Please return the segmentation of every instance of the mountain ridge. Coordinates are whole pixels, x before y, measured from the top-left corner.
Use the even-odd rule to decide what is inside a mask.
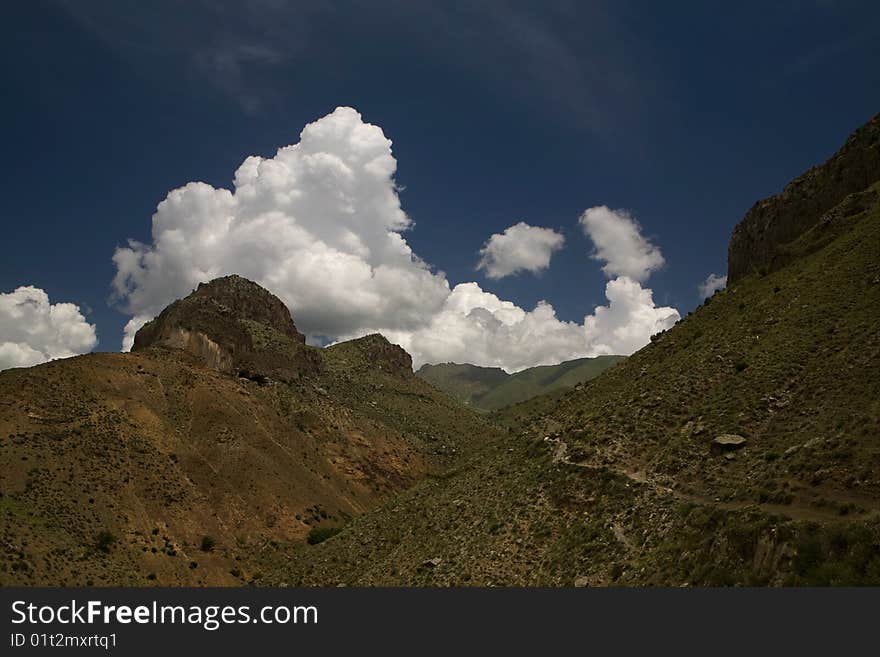
[[[823,163],[812,167],[791,182],[778,194],[756,202],[734,229],[728,248],[728,282],[733,283],[750,273],[777,267],[785,262],[785,246],[820,221],[824,214],[842,202],[848,195],[865,190],[880,178],[880,112],[850,135],[842,147]]]
[[[484,411],[496,411],[506,406],[518,403],[545,393],[574,386],[592,379],[606,369],[623,360],[625,356],[599,356],[595,357],[574,359],[554,365],[537,366],[509,374],[500,368],[482,367],[469,364],[446,363],[440,364],[424,364],[415,374],[458,400]]]

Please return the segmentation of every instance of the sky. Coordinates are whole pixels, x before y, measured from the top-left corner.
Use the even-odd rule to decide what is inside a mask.
[[[753,203],[829,156],[880,107],[880,4],[869,2],[652,3],[646,2],[224,2],[34,1],[7,5],[1,39],[4,98],[0,113],[6,156],[0,183],[3,256],[0,262],[0,369],[84,352],[122,350],[138,326],[205,278],[228,273],[247,274],[280,296],[314,345],[379,331],[410,350],[416,364],[450,360],[515,369],[601,353],[631,353],[723,285],[729,232]]]

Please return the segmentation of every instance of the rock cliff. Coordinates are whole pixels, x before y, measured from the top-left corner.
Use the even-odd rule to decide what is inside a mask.
[[[813,167],[787,185],[781,193],[757,202],[734,229],[728,248],[728,283],[732,283],[750,273],[759,269],[771,270],[776,268],[782,248],[817,223],[825,213],[836,206],[848,195],[864,190],[880,178],[880,113],[851,135],[841,149],[822,165]]]
[[[317,350],[307,347],[304,336],[297,330],[289,311],[283,302],[259,285],[237,275],[231,275],[202,284],[190,295],[169,305],[160,315],[139,330],[134,339],[133,352],[152,347],[178,348],[191,353],[216,370],[262,381],[271,379],[289,382],[304,374],[316,373],[321,367],[321,358]]]

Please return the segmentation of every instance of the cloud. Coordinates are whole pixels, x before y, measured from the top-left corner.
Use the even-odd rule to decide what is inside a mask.
[[[488,277],[496,280],[521,271],[538,273],[548,268],[553,253],[563,247],[565,239],[563,235],[551,229],[532,226],[524,222],[519,222],[499,234],[493,234],[480,251],[481,258],[477,268],[485,270]]]
[[[135,331],[172,301],[186,295],[201,282],[233,272],[251,278],[277,295],[290,307],[295,322],[312,343],[343,340],[379,331],[412,353],[415,365],[450,360],[502,367],[510,371],[584,356],[612,353],[627,354],[647,343],[651,334],[669,326],[679,317],[675,309],[654,307],[650,290],[643,290],[635,280],[621,279],[607,283],[608,306],[600,307],[581,324],[559,320],[552,306],[543,300],[530,312],[481,289],[475,282],[461,283],[452,289],[443,272],[436,271],[412,252],[403,235],[414,224],[400,207],[391,143],[378,126],[365,123],[354,109],[342,107],[305,127],[298,143],[279,149],[273,158],[250,157],[237,169],[231,191],[196,182],[171,191],[152,217],[152,244],[132,241],[114,253],[117,272],[113,284],[118,303],[130,316],[122,347],[130,348]],[[541,268],[562,238],[552,231],[520,224],[489,240],[492,254],[499,253],[498,267]],[[510,244],[533,242],[536,234],[545,255],[518,256]]]
[[[91,351],[97,344],[95,327],[87,322],[77,306],[71,303],[50,304],[48,295],[41,289],[31,286],[21,286],[10,293],[0,294],[0,370],[15,367],[28,367],[56,358],[65,358]]]
[[[711,273],[698,287],[700,298],[705,299],[711,296],[716,292],[725,288],[727,284],[727,276],[719,276],[713,273]]]
[[[603,270],[608,276],[626,276],[636,281],[643,282],[654,272],[664,265],[665,261],[659,249],[642,236],[640,226],[630,214],[623,210],[612,210],[603,205],[590,208],[584,211],[579,220],[586,236],[593,240],[596,250],[592,257],[597,260],[606,261]]]
[[[457,285],[447,299],[442,310],[433,316],[429,325],[415,332],[391,332],[386,335],[410,352],[416,366],[426,362],[466,362],[486,366],[497,366],[511,372],[542,364],[554,364],[571,359],[612,354],[628,355],[645,345],[653,334],[671,327],[680,317],[674,308],[655,308],[650,290],[643,289],[637,282],[623,277],[608,282],[605,290],[610,305],[597,307],[592,315],[585,317],[583,324],[559,320],[552,305],[541,300],[532,311],[526,311],[483,290],[474,282]]]
[[[585,318],[584,326],[588,341],[591,345],[591,355],[610,354],[631,354],[646,344],[652,335],[672,327],[680,318],[678,311],[670,307],[655,307],[652,290],[643,288],[638,282],[624,275],[608,282],[606,286],[606,295],[609,305],[596,307],[594,314]]]
[[[313,336],[333,336],[355,333],[362,326],[417,328],[439,309],[450,292],[444,275],[434,272],[413,253],[401,234],[413,224],[401,208],[393,176],[397,164],[391,153],[391,143],[379,127],[363,122],[359,113],[350,108],[338,108],[329,115],[305,127],[297,144],[279,149],[274,158],[248,157],[236,172],[232,191],[194,182],[169,193],[152,216],[152,245],[131,242],[113,255],[118,270],[113,285],[122,307],[134,317],[126,327],[125,347],[130,347],[134,332],[172,300],[185,295],[200,282],[235,272],[260,283],[283,299],[292,310],[299,329]]]
[[[373,43],[387,43],[392,69],[406,62],[423,61],[429,69],[439,65],[459,79],[469,77],[493,95],[518,104],[525,100],[576,129],[585,129],[604,139],[614,139],[622,129],[630,136],[635,117],[642,115],[659,78],[651,59],[639,55],[643,45],[625,22],[601,3],[446,3],[421,0],[393,3],[393,11],[378,11],[368,2],[280,2],[276,0],[218,0],[184,3],[174,0],[126,3],[123,11],[113,2],[65,2],[56,3],[80,26],[109,49],[113,57],[136,71],[158,71],[170,90],[181,84],[205,84],[236,101],[248,113],[262,109],[282,111],[287,103],[296,102],[307,92],[311,71],[325,70],[330,60],[339,76],[363,75],[363,51]]]

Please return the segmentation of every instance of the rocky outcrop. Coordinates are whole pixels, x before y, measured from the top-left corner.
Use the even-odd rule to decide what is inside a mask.
[[[786,186],[781,193],[756,203],[733,231],[728,250],[728,283],[732,283],[746,275],[760,269],[773,269],[778,265],[781,248],[795,239],[818,222],[826,212],[836,206],[848,195],[864,190],[880,178],[880,113],[851,135],[840,150],[823,164],[812,168]]]
[[[290,313],[282,301],[260,286],[240,276],[232,275],[203,283],[190,295],[169,305],[160,315],[142,327],[135,336],[133,351],[154,347],[182,349],[196,356],[208,366],[218,370],[263,382],[270,379],[290,382],[305,374],[320,371],[321,358],[317,350],[305,346],[305,338],[296,328]]]
[[[411,355],[398,345],[390,342],[382,335],[378,333],[374,333],[349,341],[337,343],[325,349],[325,353],[329,354],[343,364],[345,368],[351,371],[360,370],[383,372],[404,377],[413,377]]]
[[[381,334],[375,333],[366,336],[355,341],[361,350],[366,361],[378,369],[397,374],[412,375],[412,359],[409,353],[398,345],[390,342]]]

